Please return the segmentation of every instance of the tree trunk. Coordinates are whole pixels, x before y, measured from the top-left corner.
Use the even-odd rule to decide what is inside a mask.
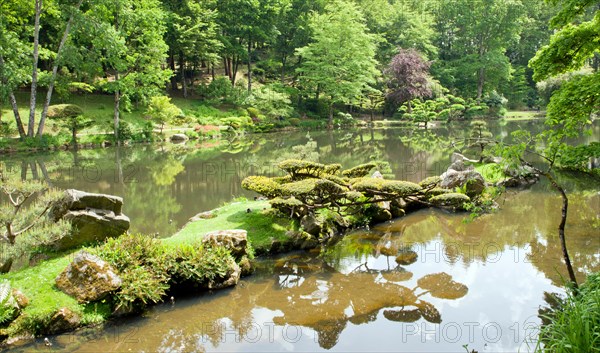
[[[184,57],[183,53],[180,53],[180,59],[179,63],[180,67],[182,84],[183,96],[185,98],[187,98],[188,94],[187,93],[187,85],[185,68],[185,64]]]
[[[115,156],[116,174],[116,178],[119,185],[124,185],[124,175],[121,161],[120,148],[121,147],[117,147],[115,150]]]
[[[169,62],[170,68],[173,73],[170,80],[171,84],[171,89],[174,93],[175,92],[178,90],[177,81],[176,74],[175,76],[176,71],[175,64],[175,60],[174,56],[172,52],[170,52],[169,58]]]
[[[49,105],[50,105],[57,74],[60,59],[63,48],[67,40],[74,17],[74,13],[72,13],[69,18],[62,36],[57,52],[52,71],[52,75],[51,78],[39,123],[37,131],[37,136],[40,140],[42,138],[44,127]],[[78,11],[82,4],[84,0],[79,0],[74,10],[74,11]]]
[[[211,66],[211,76],[213,81],[214,81],[216,76],[215,73],[215,63],[212,63]]]
[[[223,59],[225,75],[226,76],[231,80],[231,77],[229,63],[229,59],[224,57]]]
[[[22,160],[21,163],[21,171],[20,178],[21,176],[21,181],[26,181],[27,177],[28,165],[26,161],[24,160]]]
[[[11,104],[13,111],[20,138],[21,141],[23,141],[27,135],[26,134],[20,115],[18,108],[17,102],[13,92],[11,92],[9,96],[9,100]]]
[[[574,288],[577,289],[578,285],[577,281],[568,252],[565,235],[565,228],[567,219],[568,211],[568,204],[569,202],[565,190],[561,187],[550,173],[551,172],[544,172],[528,163],[521,161],[530,167],[536,172],[546,177],[550,182],[553,188],[559,192],[562,199],[561,220],[558,227],[559,235],[563,257],[569,276],[569,278]]]
[[[248,41],[247,49],[248,61],[247,65],[248,73],[247,72],[248,78],[248,94],[251,94],[252,88],[252,69],[251,60],[252,60],[251,56],[251,52],[252,46],[250,38]]]
[[[328,126],[328,129],[332,129],[333,127],[333,103],[330,103],[329,108]]]
[[[285,55],[282,56],[282,62],[281,60],[282,65],[281,70],[281,83],[284,84],[285,82],[285,76],[287,60],[287,56]]]
[[[38,75],[39,47],[40,18],[41,14],[42,4],[42,0],[35,0],[35,9],[34,32],[33,57],[32,78],[31,86],[30,107],[28,129],[28,133],[26,134],[30,137],[34,137],[35,114],[36,102]]]
[[[114,115],[113,119],[114,127],[114,136],[116,144],[119,145],[119,130],[120,108],[120,90],[116,89],[114,93]],[[119,72],[115,73],[115,81],[119,80]]]
[[[235,56],[233,60],[233,68],[231,69],[232,73],[231,71],[232,76],[231,77],[232,85],[235,85],[236,80],[237,76],[237,73],[239,69],[240,58],[237,56]]]
[[[567,219],[568,211],[568,198],[564,189],[560,186],[549,172],[545,173],[541,173],[548,178],[552,185],[560,194],[562,199],[561,220],[558,228],[559,232],[559,236],[564,260],[566,265],[570,280],[573,286],[577,289],[578,285],[577,281],[568,252],[565,235],[565,228]]]
[[[480,103],[482,98],[484,84],[485,82],[485,70],[482,66],[479,70],[478,75],[477,97],[477,102]]]

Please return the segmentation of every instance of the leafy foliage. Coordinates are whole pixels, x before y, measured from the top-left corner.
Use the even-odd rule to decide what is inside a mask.
[[[127,234],[120,237],[107,240],[105,244],[91,250],[97,255],[112,265],[118,271],[123,282],[121,287],[115,295],[115,307],[126,312],[140,309],[149,304],[160,302],[171,287],[178,284],[190,282],[195,284],[199,288],[207,288],[212,281],[226,278],[234,261],[228,251],[219,247],[205,247],[199,243],[176,245],[165,245],[159,240],[147,236]]]
[[[415,99],[421,99],[431,96],[432,92],[429,84],[428,73],[431,63],[424,60],[421,54],[413,49],[407,49],[399,48],[397,55],[393,57],[390,63],[384,72],[388,77],[388,85],[389,91],[387,97],[397,106]]]
[[[54,241],[63,236],[70,230],[68,225],[64,222],[55,223],[45,217],[52,202],[56,200],[61,194],[56,190],[50,189],[44,184],[36,181],[22,181],[6,175],[0,175],[0,191],[7,200],[0,207],[0,221],[4,229],[0,235],[0,241],[6,245],[6,251],[2,255],[3,270],[8,271],[13,260],[17,257],[34,252],[38,247],[50,245]]]
[[[367,86],[374,83],[377,75],[375,56],[376,41],[375,37],[368,33],[362,14],[355,4],[340,0],[336,0],[329,3],[325,8],[325,13],[312,15],[310,22],[310,27],[313,33],[313,42],[306,46],[297,50],[298,55],[303,57],[302,65],[297,71],[300,76],[300,82],[305,92],[320,92],[329,102],[329,124],[333,125],[333,104],[340,103],[349,103],[362,94]]]
[[[541,315],[542,319],[550,322],[542,326],[536,352],[542,353],[550,351],[559,353],[574,352],[595,352],[600,346],[600,274],[596,273],[588,276],[586,283],[582,285],[580,290],[571,289],[567,290],[567,297],[559,303],[559,307],[555,308],[548,313]]]
[[[156,96],[151,98],[146,113],[154,123],[160,125],[161,129],[161,134],[165,124],[171,123],[177,118],[183,116],[183,112],[177,106],[172,103],[170,98],[166,96]]]
[[[280,92],[270,86],[264,86],[253,90],[251,95],[246,99],[246,104],[256,109],[270,119],[278,119],[289,118],[293,112],[289,95],[283,92]]]

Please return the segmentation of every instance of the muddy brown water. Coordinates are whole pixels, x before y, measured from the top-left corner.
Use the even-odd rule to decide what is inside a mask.
[[[560,214],[559,198],[544,181],[527,190],[507,192],[499,201],[501,210],[466,223],[467,215],[425,209],[395,221],[351,233],[338,243],[317,253],[296,253],[260,261],[256,272],[234,288],[205,294],[175,297],[174,302],[150,308],[142,317],[119,320],[102,329],[86,329],[70,334],[49,337],[53,347],[45,347],[42,340],[13,349],[19,351],[115,352],[175,352],[210,351],[231,352],[308,351],[377,352],[465,352],[464,345],[481,352],[532,352],[539,327],[538,308],[544,304],[544,292],[560,292],[565,275],[556,231]],[[121,195],[125,200],[124,212],[131,217],[134,231],[170,235],[196,213],[213,208],[237,196],[253,197],[238,187],[242,178],[255,173],[275,173],[274,161],[288,156],[309,155],[325,163],[338,162],[348,168],[373,158],[391,161],[388,173],[399,179],[417,180],[442,172],[448,164],[447,130],[423,133],[408,141],[406,131],[399,129],[311,134],[311,143],[305,133],[257,136],[213,148],[140,146],[129,148],[36,156],[8,162],[16,173],[26,160],[28,177],[34,177],[31,164],[36,165],[38,177],[46,177],[57,186]],[[567,230],[568,244],[578,277],[582,281],[587,273],[600,270],[600,180],[561,174],[560,181],[569,188],[571,200]],[[510,126],[494,127],[496,136],[509,136]],[[597,128],[591,138],[599,137]],[[532,131],[541,126],[531,124]]]

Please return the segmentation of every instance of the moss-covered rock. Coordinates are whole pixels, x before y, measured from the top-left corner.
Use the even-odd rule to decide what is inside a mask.
[[[470,197],[464,194],[456,193],[445,193],[447,194],[442,194],[431,198],[430,201],[433,205],[440,207],[449,207],[459,209],[464,209],[465,204],[471,201]]]
[[[439,176],[431,176],[421,181],[419,184],[422,188],[434,188],[439,186],[442,180],[443,179]]]
[[[62,273],[58,275],[55,281],[57,288],[76,299],[81,303],[96,301],[102,299],[120,288],[122,281],[113,268],[107,263],[98,257],[85,251],[80,251],[76,255],[71,263]]]
[[[57,310],[51,318],[47,325],[42,329],[42,333],[47,334],[56,334],[71,331],[79,327],[81,322],[80,316],[69,308],[64,307]]]
[[[71,104],[59,104],[57,105],[52,105],[48,107],[47,117],[51,119],[70,118],[80,116],[84,114],[83,109],[77,105]]]

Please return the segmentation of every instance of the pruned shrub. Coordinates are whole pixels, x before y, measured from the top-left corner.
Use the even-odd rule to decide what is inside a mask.
[[[377,167],[378,166],[374,163],[366,163],[347,170],[342,171],[342,175],[343,175],[350,178],[359,178],[367,176],[373,169]]]

